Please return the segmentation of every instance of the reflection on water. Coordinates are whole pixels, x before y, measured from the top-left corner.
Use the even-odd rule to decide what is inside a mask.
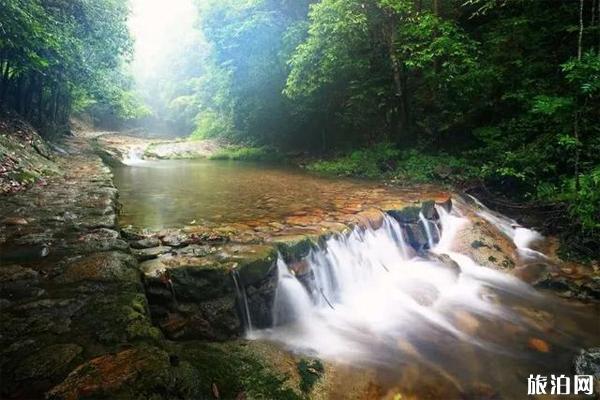
[[[114,169],[114,181],[118,188],[123,209],[120,219],[121,224],[150,228],[173,227],[188,224],[193,221],[199,224],[207,222],[229,223],[260,220],[281,222],[285,216],[321,210],[341,210],[357,202],[368,202],[384,190],[379,184],[340,179],[329,179],[312,175],[298,169],[286,168],[243,162],[196,160],[170,160],[166,161],[150,161]],[[392,197],[394,189],[384,188]]]

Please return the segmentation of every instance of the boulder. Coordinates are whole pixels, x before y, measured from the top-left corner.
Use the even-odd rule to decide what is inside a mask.
[[[158,247],[161,245],[161,241],[157,238],[153,237],[149,237],[141,239],[135,240],[129,242],[131,248],[136,249],[145,249],[149,248]]]

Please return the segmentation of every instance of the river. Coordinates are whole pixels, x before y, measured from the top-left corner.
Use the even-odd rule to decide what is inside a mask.
[[[427,222],[421,214],[427,236],[427,245],[417,251],[408,243],[406,228],[389,215],[384,215],[379,226],[358,227],[349,233],[334,235],[316,247],[301,261],[302,270],[280,258],[277,262],[277,287],[272,306],[273,326],[253,329],[251,308],[243,294],[247,338],[276,344],[293,352],[316,357],[369,374],[382,390],[376,397],[398,392],[420,399],[509,399],[526,398],[528,375],[572,374],[572,361],[580,349],[598,344],[598,307],[576,302],[567,302],[551,293],[538,290],[517,278],[520,272],[543,264],[560,272],[560,263],[543,253],[545,239],[536,232],[489,210],[475,201],[457,199],[450,211],[439,205],[435,207],[436,223]],[[388,210],[400,198],[405,205],[441,195],[439,189],[428,187],[391,187],[374,182],[318,177],[297,169],[249,163],[212,161],[141,161],[132,166],[116,168],[114,173],[122,204],[121,224],[158,229],[194,224],[215,226],[237,224],[255,231],[276,230],[310,225],[316,220],[339,221],[370,206]],[[515,262],[505,270],[486,268],[475,254],[479,247],[497,248],[489,260],[504,252]]]

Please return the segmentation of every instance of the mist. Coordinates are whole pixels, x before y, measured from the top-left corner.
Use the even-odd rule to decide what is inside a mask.
[[[167,2],[162,0],[131,0],[132,11],[129,23],[129,28],[134,40],[134,56],[130,67],[134,80],[135,91],[151,112],[151,116],[144,118],[141,124],[146,133],[151,135],[156,134],[164,136],[183,136],[189,134],[190,127],[175,119],[181,113],[173,111],[175,99],[191,94],[190,78],[199,75],[202,68],[202,54],[206,53],[206,43],[198,26],[198,7],[193,0],[175,0]]]

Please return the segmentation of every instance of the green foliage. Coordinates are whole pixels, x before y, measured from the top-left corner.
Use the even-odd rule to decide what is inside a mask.
[[[397,150],[391,143],[382,143],[371,147],[354,151],[347,155],[330,160],[321,160],[309,164],[307,168],[312,171],[337,176],[354,176],[370,178],[382,178],[391,179],[403,183],[422,183],[436,181],[440,182],[465,181],[476,178],[479,172],[477,168],[470,164],[467,160],[444,154],[431,155],[415,150],[403,151]]]
[[[356,176],[370,178],[375,178],[389,176],[395,170],[395,163],[400,153],[391,143],[381,143],[370,148],[363,149],[354,151],[347,155],[331,160],[323,160],[312,163],[307,166],[309,170],[321,173],[339,176]]]
[[[0,0],[0,17],[2,33],[0,37],[0,91],[1,101],[17,111],[37,125],[65,123],[74,107],[79,111],[88,110],[92,105],[101,104],[114,119],[126,119],[144,112],[128,92],[130,81],[122,72],[123,63],[131,53],[132,43],[127,29],[128,7],[126,2],[117,0]]]
[[[233,129],[231,121],[228,121],[225,116],[223,116],[212,110],[201,111],[195,118],[196,127],[190,138],[193,140],[220,137],[230,137]]]
[[[218,151],[210,157],[210,159],[219,160],[257,161],[266,161],[270,162],[283,160],[281,154],[273,148],[264,146],[264,147],[231,146]]]

